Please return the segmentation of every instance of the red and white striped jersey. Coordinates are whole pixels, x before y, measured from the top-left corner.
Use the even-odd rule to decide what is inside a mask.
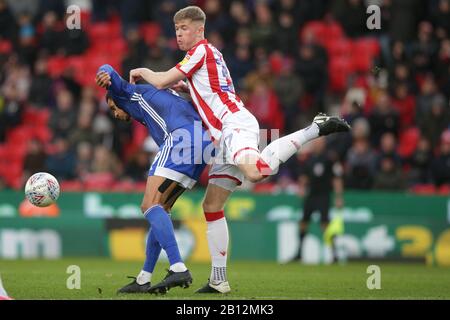
[[[197,43],[186,55],[183,60],[176,65],[176,68],[185,74],[187,78],[192,99],[203,121],[209,130],[213,140],[219,140],[222,133],[222,124],[224,117],[228,114],[237,112],[244,107],[243,103],[235,92],[232,80],[228,69],[221,53],[205,39]]]

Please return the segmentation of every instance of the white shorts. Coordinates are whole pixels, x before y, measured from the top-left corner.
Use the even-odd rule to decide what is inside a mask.
[[[224,119],[222,129],[222,135],[216,150],[216,155],[213,160],[209,173],[209,182],[232,192],[244,181],[244,175],[237,165],[238,161],[242,156],[250,154],[259,154],[259,124],[255,117],[245,108],[235,113],[232,113]]]

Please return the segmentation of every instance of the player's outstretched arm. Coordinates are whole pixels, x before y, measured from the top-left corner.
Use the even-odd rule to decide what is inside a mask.
[[[134,92],[134,85],[132,85],[126,81],[117,73],[113,67],[107,64],[103,64],[98,70],[95,80],[97,84],[101,87],[111,91],[119,95],[125,96],[130,95]]]
[[[145,68],[140,68],[134,69],[130,71],[130,83],[134,84],[137,81],[142,79],[146,81],[154,86],[158,89],[166,89],[177,83],[185,78],[185,75],[175,67],[165,72],[155,72],[149,69]]]

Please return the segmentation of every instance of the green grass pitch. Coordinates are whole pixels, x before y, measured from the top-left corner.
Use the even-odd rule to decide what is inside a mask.
[[[132,295],[116,295],[116,290],[130,281],[126,275],[135,275],[140,271],[141,263],[135,262],[119,262],[106,259],[88,258],[72,258],[59,260],[0,260],[0,272],[4,286],[10,296],[16,299],[221,299],[428,299],[450,299],[450,272],[449,268],[429,267],[419,264],[405,264],[381,262],[353,263],[342,265],[328,265],[312,266],[297,264],[282,265],[268,262],[230,262],[228,268],[228,277],[233,291],[227,295],[197,295],[194,291],[205,283],[209,275],[210,264],[187,263],[194,278],[193,285],[187,289],[173,288],[164,296],[142,294]],[[367,280],[370,275],[365,272],[370,264],[378,264],[381,269],[381,290],[369,290],[366,285]],[[81,269],[81,288],[69,290],[66,286],[67,278],[71,275],[66,272],[68,265],[78,265]],[[153,283],[164,278],[166,265],[159,263],[153,276]]]

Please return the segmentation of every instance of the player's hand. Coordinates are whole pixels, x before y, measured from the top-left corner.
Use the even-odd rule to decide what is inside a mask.
[[[179,80],[178,82],[171,87],[171,89],[175,90],[177,92],[189,92],[189,89],[187,85],[183,80]]]
[[[136,69],[132,69],[130,72],[130,76],[129,81],[131,84],[135,84],[138,81],[144,78],[142,76],[144,68],[138,68]]]
[[[97,85],[98,85],[103,88],[107,89],[111,84],[111,78],[109,74],[103,71],[100,71],[96,76],[95,80]]]

